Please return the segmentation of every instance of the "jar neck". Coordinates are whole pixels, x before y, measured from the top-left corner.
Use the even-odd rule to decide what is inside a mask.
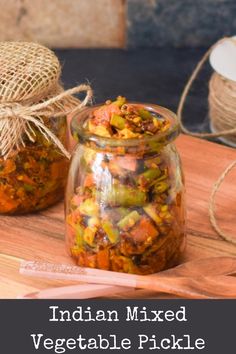
[[[145,136],[141,138],[120,139],[109,137],[104,137],[96,135],[88,131],[86,124],[88,120],[96,109],[102,105],[99,105],[85,108],[72,118],[71,123],[71,130],[72,134],[80,144],[84,145],[102,152],[108,152],[122,155],[125,154],[132,154],[139,155],[154,154],[159,152],[167,145],[173,142],[179,134],[180,129],[176,115],[172,112],[162,107],[155,105],[140,104],[136,103],[130,103],[133,104],[139,105],[144,108],[155,114],[160,114],[170,122],[169,127],[166,131],[157,133],[157,134],[150,136]]]

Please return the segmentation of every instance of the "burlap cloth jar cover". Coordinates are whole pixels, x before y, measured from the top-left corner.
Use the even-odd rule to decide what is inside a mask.
[[[67,134],[66,115],[70,112],[79,109],[88,102],[92,94],[89,85],[83,85],[64,91],[60,83],[61,66],[57,58],[51,50],[36,43],[16,42],[1,42],[0,47],[0,213],[13,214],[31,212],[45,208],[59,200],[63,195],[66,178],[69,153],[66,149],[66,138]],[[81,102],[71,95],[86,90],[86,98]]]

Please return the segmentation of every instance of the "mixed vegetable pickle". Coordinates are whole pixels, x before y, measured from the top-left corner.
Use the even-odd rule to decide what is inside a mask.
[[[112,141],[120,141],[110,150],[108,141],[101,147],[96,146],[95,140],[90,138],[80,141],[72,161],[68,184],[67,215],[66,219],[67,229],[66,239],[70,253],[78,265],[115,271],[139,274],[150,274],[175,265],[178,261],[183,250],[185,237],[184,230],[184,208],[182,175],[177,152],[173,144],[151,144],[148,149],[143,147],[142,142],[150,137],[157,137],[170,129],[171,121],[160,114],[146,109],[144,105],[127,103],[125,98],[119,96],[115,102],[108,101],[103,105],[93,110],[83,124],[86,131],[99,139],[108,138]],[[127,148],[121,145],[124,140],[136,141]]]
[[[35,211],[43,209],[55,203],[63,197],[66,181],[68,169],[68,163],[66,158],[59,151],[52,142],[47,140],[37,129],[32,126],[32,131],[34,131],[35,141],[31,142],[26,135],[22,137],[25,145],[18,150],[13,151],[6,159],[0,157],[0,213],[5,214],[21,214]],[[66,117],[61,118],[45,118],[44,124],[60,139],[62,143],[66,144]]]

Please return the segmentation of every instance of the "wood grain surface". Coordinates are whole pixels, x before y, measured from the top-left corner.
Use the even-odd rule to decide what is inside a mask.
[[[19,264],[21,260],[39,260],[52,262],[72,264],[72,261],[65,251],[64,242],[64,207],[61,203],[49,209],[36,214],[16,217],[0,216],[0,298],[15,298],[25,293],[54,286],[63,286],[68,284],[64,282],[30,278],[19,274]],[[187,247],[183,261],[203,258],[211,256],[228,255],[236,257],[236,246],[223,241],[211,227],[208,214],[209,197],[214,183],[226,166],[236,158],[236,150],[220,145],[186,136],[180,136],[177,141],[177,146],[181,156],[185,173],[187,198]],[[232,171],[223,184],[217,196],[217,218],[222,229],[236,237],[236,171]],[[144,297],[155,298],[170,297],[163,294],[158,295],[150,292],[138,290],[140,291],[128,291],[114,298],[140,298]]]

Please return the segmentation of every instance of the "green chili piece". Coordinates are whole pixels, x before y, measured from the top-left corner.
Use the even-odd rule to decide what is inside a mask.
[[[110,124],[116,128],[120,129],[120,130],[125,128],[125,119],[119,115],[115,114],[112,114],[111,121],[110,119]]]
[[[91,198],[92,199],[87,199],[82,203],[80,204],[79,209],[80,213],[87,216],[97,216],[99,211],[99,209],[98,205],[95,201],[95,200]]]
[[[79,224],[74,224],[73,227],[75,229],[76,235],[76,242],[77,246],[81,247],[83,244],[83,234],[84,230],[82,226]]]
[[[129,214],[130,210],[126,208],[122,207],[118,207],[117,209],[116,207],[116,211],[119,215],[121,219],[122,218]]]
[[[150,150],[150,152],[152,151],[158,153],[163,149],[164,141],[163,142],[163,143],[158,140],[159,141],[151,140],[153,141],[149,141],[147,144]]]
[[[83,237],[84,240],[89,246],[94,247],[94,241],[95,235],[97,231],[97,228],[95,227],[88,227],[84,230]]]
[[[75,131],[72,136],[76,143],[77,142],[78,143],[79,142],[79,138],[77,133]]]
[[[156,183],[156,184],[154,188],[154,191],[158,193],[164,193],[169,187],[168,183],[164,182],[160,182]]]
[[[161,164],[162,161],[160,157],[157,157],[153,158],[144,160],[144,163],[145,167],[150,168],[156,168],[157,165]]]
[[[135,224],[141,217],[137,211],[133,211],[130,213],[118,222],[118,227],[123,230],[127,230],[135,225]]]
[[[145,192],[138,190],[128,186],[120,185],[114,185],[109,193],[107,193],[103,195],[101,195],[102,200],[107,203],[113,206],[131,207],[132,206],[142,206],[146,203],[147,199],[147,196]]]
[[[86,148],[88,147],[84,148],[83,155],[83,159],[85,160],[86,164],[90,165],[94,160],[96,157],[97,152],[94,150],[90,148]]]
[[[162,181],[167,178],[167,174],[165,173],[159,177],[156,181],[156,184]]]
[[[122,96],[118,96],[116,101],[113,102],[113,104],[115,104],[119,107],[120,107],[124,104],[126,103],[126,98]]]
[[[99,125],[97,126],[95,126],[93,130],[93,133],[99,136],[106,137],[110,137],[111,135],[109,131],[105,126]]]
[[[150,184],[150,183],[154,182],[154,180],[160,176],[161,172],[159,168],[152,168],[154,169],[149,169],[140,175],[139,174],[138,180],[138,184]]]
[[[117,257],[117,259],[122,261],[122,266],[125,273],[132,273],[130,274],[134,273],[134,265],[132,259],[128,258],[130,257],[121,256],[123,255]]]
[[[114,244],[114,243],[118,242],[119,238],[119,233],[118,229],[116,229],[110,221],[105,221],[101,223],[101,225],[103,229],[107,235],[110,241],[110,242]]]
[[[143,108],[141,108],[140,110],[139,108],[139,112],[138,110],[140,116],[143,120],[150,119],[154,118],[153,117],[151,113],[147,110]]]
[[[24,183],[24,187],[25,191],[30,192],[32,192],[34,189],[35,188],[31,185],[26,183]]]
[[[147,215],[158,225],[162,223],[162,220],[157,213],[156,209],[155,208],[152,204],[149,204],[143,208]]]

